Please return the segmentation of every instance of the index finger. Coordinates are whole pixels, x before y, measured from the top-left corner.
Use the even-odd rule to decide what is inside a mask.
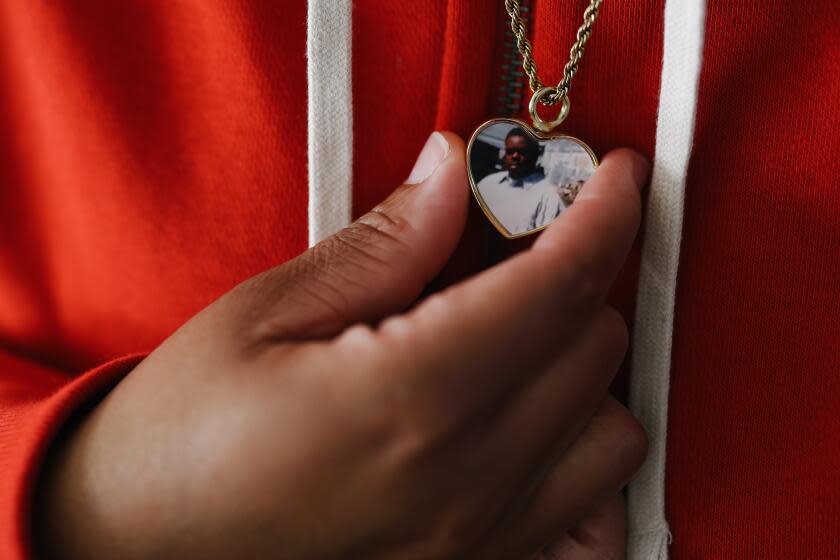
[[[649,164],[640,154],[628,149],[618,149],[607,154],[596,172],[584,185],[573,203],[545,232],[535,243],[533,249],[559,255],[573,263],[581,277],[593,283],[598,295],[604,297],[626,258],[640,225],[641,213],[640,192],[648,176]]]
[[[639,190],[647,175],[647,164],[642,157],[627,149],[610,153],[581,191],[579,199],[548,228],[532,249],[430,298],[406,316],[386,321],[379,330],[383,336],[395,335],[391,341],[402,359],[410,360],[414,368],[404,368],[423,374],[416,384],[437,395],[456,395],[458,399],[484,405],[542,371],[559,354],[563,341],[573,340],[601,306],[611,283],[633,242],[640,220]]]

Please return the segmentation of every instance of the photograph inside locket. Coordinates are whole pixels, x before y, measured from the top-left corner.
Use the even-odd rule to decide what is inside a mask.
[[[571,139],[537,140],[520,126],[511,122],[498,122],[488,126],[480,132],[473,142],[470,152],[470,171],[480,198],[495,220],[510,234],[521,234],[547,225],[571,204],[584,182],[594,172],[595,166],[591,156],[581,145]]]

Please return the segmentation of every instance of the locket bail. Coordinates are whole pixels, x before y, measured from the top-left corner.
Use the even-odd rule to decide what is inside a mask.
[[[546,86],[535,91],[530,100],[529,105],[529,111],[534,127],[541,132],[550,132],[564,121],[568,114],[570,109],[570,103],[568,95],[562,95],[560,112],[556,118],[550,121],[546,121],[541,118],[538,113],[538,106],[541,99],[548,95],[557,93],[557,88],[550,86]]]

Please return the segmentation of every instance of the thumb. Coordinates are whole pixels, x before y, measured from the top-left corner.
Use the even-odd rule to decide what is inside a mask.
[[[252,284],[258,288],[250,292],[260,301],[252,303],[267,320],[259,326],[258,336],[278,340],[329,337],[355,322],[373,322],[405,309],[415,301],[429,281],[436,276],[454,250],[463,231],[469,198],[463,142],[456,134],[434,132],[428,139],[405,183],[394,191],[389,198],[349,226],[321,242],[298,257],[257,277]]]

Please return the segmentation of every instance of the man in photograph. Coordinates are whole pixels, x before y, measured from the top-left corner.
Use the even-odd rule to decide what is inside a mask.
[[[547,225],[565,208],[555,187],[547,184],[543,170],[538,167],[539,144],[523,130],[517,127],[510,130],[506,135],[502,160],[504,170],[488,175],[478,182],[477,189],[486,205],[505,229],[512,234],[521,233]]]

